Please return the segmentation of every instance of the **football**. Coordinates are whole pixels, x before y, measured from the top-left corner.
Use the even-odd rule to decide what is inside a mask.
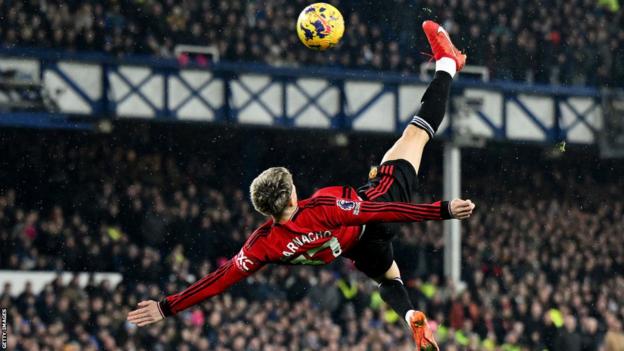
[[[299,38],[304,45],[311,49],[322,51],[332,47],[338,44],[342,37],[344,32],[344,20],[342,15],[338,9],[331,5],[326,3],[314,3],[304,8],[300,14],[297,21],[297,33]]]

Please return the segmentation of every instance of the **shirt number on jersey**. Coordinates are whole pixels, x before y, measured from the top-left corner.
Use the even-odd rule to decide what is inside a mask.
[[[309,250],[305,253],[300,255],[293,259],[290,263],[294,264],[313,265],[321,265],[327,263],[322,260],[318,260],[312,259],[315,254],[320,251],[329,248],[332,252],[333,256],[336,257],[340,256],[342,252],[342,249],[338,240],[336,237],[332,237],[331,239],[320,246]]]

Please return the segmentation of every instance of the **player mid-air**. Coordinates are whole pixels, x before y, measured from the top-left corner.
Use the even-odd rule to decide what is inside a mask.
[[[410,204],[417,181],[417,176],[424,147],[435,134],[444,116],[451,83],[454,75],[464,67],[466,56],[455,48],[445,30],[435,22],[425,20],[423,27],[436,61],[436,74],[424,95],[419,113],[411,121],[401,136],[385,154],[379,167],[372,170],[367,184],[356,190],[348,186],[337,186],[320,189],[310,198],[298,201],[291,173],[283,167],[268,168],[251,183],[250,192],[253,205],[256,210],[270,218],[251,234],[238,254],[215,271],[202,278],[183,291],[164,298],[159,302],[151,300],[139,302],[137,309],[129,313],[128,320],[141,327],[164,319],[220,293],[269,263],[318,265],[329,263],[339,256],[350,258],[359,270],[378,282],[381,296],[399,315],[404,316],[413,333],[418,350],[438,349],[423,312],[414,310],[393,257],[392,240],[396,232],[396,222],[415,222],[427,220],[466,219],[470,217],[475,206],[470,200],[439,201],[431,204]]]

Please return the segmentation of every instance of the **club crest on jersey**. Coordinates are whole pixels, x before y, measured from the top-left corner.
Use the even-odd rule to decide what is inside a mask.
[[[343,210],[346,211],[353,211],[356,216],[359,212],[360,203],[355,201],[339,199],[338,201],[337,199],[337,206]]]
[[[370,168],[369,175],[369,179],[372,180],[377,177],[378,171],[378,167],[374,166]]]

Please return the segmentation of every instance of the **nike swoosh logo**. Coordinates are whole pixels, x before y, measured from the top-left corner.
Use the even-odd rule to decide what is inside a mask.
[[[448,34],[443,27],[440,26],[438,29],[438,33],[442,33],[446,36],[449,41],[451,41],[449,36]]]
[[[458,51],[455,49],[450,38],[450,37],[444,28],[440,26],[438,29],[437,33],[443,33],[443,34],[447,39],[451,45],[451,50],[452,50],[454,55],[459,55]]]

